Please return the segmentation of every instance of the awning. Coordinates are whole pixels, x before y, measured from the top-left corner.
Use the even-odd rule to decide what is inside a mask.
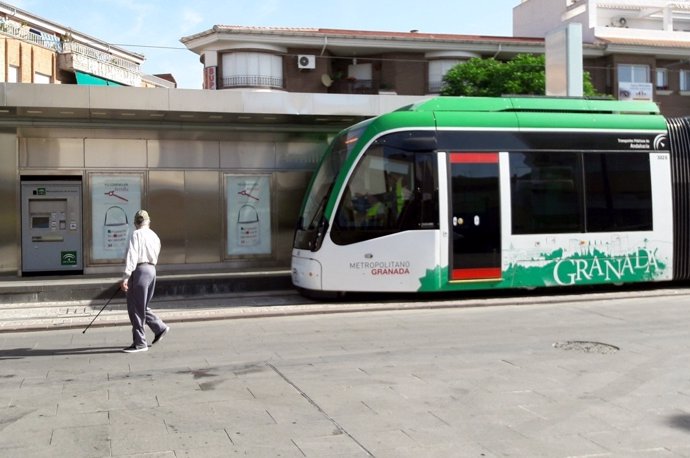
[[[79,85],[85,85],[108,86],[122,86],[122,84],[109,80],[90,74],[81,72],[79,71],[75,71],[78,86]]]

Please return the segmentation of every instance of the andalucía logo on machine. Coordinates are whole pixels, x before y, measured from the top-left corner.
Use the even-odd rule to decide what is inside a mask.
[[[66,266],[73,265],[77,265],[77,252],[75,251],[62,251],[61,254],[61,265]]]

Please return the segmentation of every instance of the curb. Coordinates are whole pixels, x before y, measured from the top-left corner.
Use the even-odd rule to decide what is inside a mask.
[[[349,313],[361,313],[466,308],[523,306],[627,300],[646,297],[690,296],[690,288],[664,288],[659,289],[605,292],[544,294],[503,297],[466,298],[458,297],[433,300],[402,300],[394,298],[381,301],[360,301],[316,302],[301,296],[293,290],[278,290],[267,293],[247,293],[230,296],[218,296],[201,299],[187,298],[165,298],[152,304],[154,311],[168,323],[195,322],[217,320],[280,317]],[[100,307],[87,303],[54,303],[44,307],[23,307],[21,303],[10,309],[0,307],[0,333],[85,328],[94,318]],[[124,301],[111,304],[110,310],[105,310],[90,327],[121,326],[130,325]],[[28,311],[34,311],[32,316]]]

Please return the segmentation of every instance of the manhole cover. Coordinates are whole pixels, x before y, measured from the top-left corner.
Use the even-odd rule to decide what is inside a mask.
[[[606,343],[587,341],[563,341],[554,343],[552,347],[563,350],[572,350],[587,353],[592,353],[605,354],[617,352],[620,348]]]

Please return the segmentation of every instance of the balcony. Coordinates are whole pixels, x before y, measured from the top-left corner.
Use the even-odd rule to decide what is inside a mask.
[[[255,88],[278,89],[283,89],[283,78],[281,77],[261,75],[238,75],[229,77],[223,78],[221,82],[221,89],[238,88]]]
[[[62,51],[59,56],[58,63],[60,69],[72,72],[82,72],[90,74],[128,86],[140,87],[142,82],[139,64],[98,50],[83,44],[74,42],[63,42],[62,47]]]
[[[428,84],[428,92],[431,94],[439,94],[443,88],[444,82],[441,80],[434,81],[430,80]]]
[[[62,46],[60,38],[53,34],[30,28],[8,20],[4,20],[3,22],[0,22],[0,32],[5,35],[50,49],[60,53]]]
[[[377,94],[379,91],[379,82],[375,80],[365,80],[349,78],[335,80],[329,89],[329,93],[352,94]]]

